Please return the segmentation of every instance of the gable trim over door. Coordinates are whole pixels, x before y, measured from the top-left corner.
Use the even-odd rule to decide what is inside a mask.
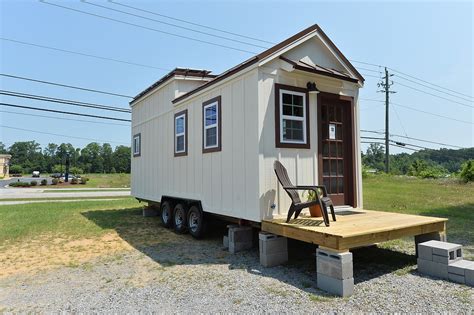
[[[357,208],[356,186],[357,185],[356,174],[356,164],[355,166],[356,157],[355,146],[356,142],[354,126],[355,122],[354,101],[353,97],[345,96],[324,92],[320,92],[317,97],[317,113],[318,135],[318,176],[319,184],[323,185],[323,139],[324,135],[323,131],[322,114],[322,109],[323,103],[328,104],[335,104],[344,108],[343,113],[344,120],[343,139],[342,147],[343,145],[344,173],[344,197],[342,201],[339,195],[334,195],[333,199],[337,205],[350,205]]]

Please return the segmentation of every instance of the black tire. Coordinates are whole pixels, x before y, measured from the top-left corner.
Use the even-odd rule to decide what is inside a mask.
[[[172,204],[168,201],[164,201],[161,205],[161,216],[160,214],[162,225],[167,228],[171,228],[172,227],[173,219],[173,211]]]
[[[186,232],[188,227],[187,222],[187,213],[186,208],[183,204],[179,203],[174,207],[173,218],[175,232],[181,234]]]
[[[206,223],[205,218],[203,213],[197,206],[193,205],[188,211],[187,222],[188,231],[194,238],[199,239],[203,237],[205,233],[206,227]]]

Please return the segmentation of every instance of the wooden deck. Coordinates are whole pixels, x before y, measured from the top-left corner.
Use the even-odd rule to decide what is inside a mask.
[[[425,234],[434,232],[445,233],[447,219],[441,218],[385,212],[355,209],[336,213],[336,222],[330,221],[330,226],[327,228],[321,218],[314,218],[304,216],[286,223],[284,218],[280,218],[262,221],[261,229],[264,231],[298,240],[316,244],[337,251],[346,251],[352,248],[371,245],[377,243],[409,236]]]

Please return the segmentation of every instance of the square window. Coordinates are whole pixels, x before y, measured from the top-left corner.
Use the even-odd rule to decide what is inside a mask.
[[[206,129],[206,146],[209,147],[216,146],[217,144],[217,127],[213,127],[213,128]]]

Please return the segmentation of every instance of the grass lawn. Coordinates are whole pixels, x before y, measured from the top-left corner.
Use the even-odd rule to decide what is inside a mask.
[[[53,185],[43,186],[44,188],[51,189],[76,188],[130,188],[130,174],[120,173],[118,174],[85,174],[84,176],[90,178],[86,185],[69,185],[65,186],[61,185]]]
[[[444,179],[434,180],[393,176],[371,176],[363,180],[364,204],[364,209],[369,209],[410,214],[433,216],[448,218],[447,229],[448,241],[463,244],[469,255],[474,256],[474,183],[466,184],[457,182],[451,179]]]
[[[129,197],[111,201],[99,201],[101,200],[65,203],[38,203],[0,206],[0,246],[18,241],[34,239],[42,235],[48,235],[66,237],[89,237],[100,236],[108,231],[102,227],[95,224],[82,214],[85,212],[99,210],[107,214],[111,228],[121,220],[126,218],[119,216],[120,210],[126,209],[130,210],[137,209],[140,204],[134,199]],[[118,210],[116,211],[106,211],[108,210]]]

